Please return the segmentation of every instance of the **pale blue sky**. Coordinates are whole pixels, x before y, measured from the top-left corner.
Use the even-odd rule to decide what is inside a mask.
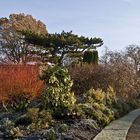
[[[140,44],[140,0],[25,0],[0,0],[0,17],[8,17],[12,13],[22,13],[29,14],[33,15],[36,19],[39,19],[45,23],[49,32],[52,33],[56,32],[60,32],[63,30],[68,31],[72,30],[75,33],[79,35],[84,35],[90,37],[101,37],[104,41],[104,46],[108,46],[111,50],[119,50],[124,48],[130,44]],[[103,47],[99,49],[100,53]]]

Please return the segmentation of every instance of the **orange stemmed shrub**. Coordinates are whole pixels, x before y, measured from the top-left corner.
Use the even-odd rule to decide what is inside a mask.
[[[39,68],[38,66],[28,65],[0,65],[0,101],[3,101],[8,99],[12,96],[17,96],[23,94],[28,94],[28,96],[33,97],[31,98],[37,97],[40,93],[43,87],[43,83],[40,79],[39,81]]]

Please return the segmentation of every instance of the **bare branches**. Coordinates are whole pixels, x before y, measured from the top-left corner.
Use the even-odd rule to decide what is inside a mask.
[[[140,71],[140,46],[136,45],[131,45],[127,47],[126,50],[126,56],[133,65],[137,73],[138,72]]]

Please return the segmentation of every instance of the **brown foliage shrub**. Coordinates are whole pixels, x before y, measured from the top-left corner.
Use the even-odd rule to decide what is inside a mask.
[[[113,63],[115,64],[101,65],[87,65],[71,67],[69,69],[70,74],[74,82],[73,89],[74,92],[79,95],[79,94],[81,95],[85,93],[90,89],[92,88],[96,90],[97,88],[104,90],[102,91],[107,91],[107,90],[109,86],[113,87],[114,91],[115,91],[117,96],[120,97],[129,97],[136,96],[138,93],[138,87],[140,87],[140,84],[137,82],[139,81],[135,73],[131,67],[131,65],[127,63]]]
[[[90,89],[93,87],[94,89],[98,89],[99,88],[105,90],[106,90],[109,84],[108,81],[109,81],[108,79],[109,77],[107,76],[108,70],[102,70],[105,68],[101,66],[90,65],[86,64],[81,66],[70,67],[69,70],[71,76],[74,82],[73,89],[74,90],[76,94],[81,94],[85,93]]]
[[[40,93],[40,92],[43,87],[43,82],[39,80],[38,76],[39,72],[39,68],[38,66],[24,65],[0,65],[0,101],[3,101],[8,99],[12,96],[17,96],[22,94],[23,93],[28,93],[33,99],[33,97],[37,97]]]

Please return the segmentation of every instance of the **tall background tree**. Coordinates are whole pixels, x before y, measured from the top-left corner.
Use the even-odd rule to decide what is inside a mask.
[[[24,32],[25,38],[26,36],[26,41],[35,45],[44,46],[42,47],[46,49],[47,58],[49,62],[50,61],[56,63],[60,65],[62,65],[63,61],[66,56],[69,57],[75,58],[79,57],[83,57],[83,55],[85,51],[89,51],[96,50],[96,48],[101,46],[102,44],[103,46],[103,40],[100,38],[88,38],[83,36],[79,36],[75,34],[72,33],[72,31],[68,32],[61,31],[63,32],[59,33],[44,35],[40,35],[32,33],[27,31],[28,32]]]
[[[31,16],[32,15],[16,14],[12,14],[9,16],[9,20],[8,18],[1,18],[0,21],[0,43],[1,41],[0,48],[0,62],[3,63],[17,63],[15,64],[22,63],[26,63],[28,62],[30,58],[32,58],[35,53],[37,54],[40,50],[37,46],[34,46],[25,40],[25,36],[22,32],[28,31],[39,35],[44,35],[48,34],[48,30],[47,32],[46,28],[45,24],[40,21],[38,21]]]
[[[100,38],[90,38],[82,36],[79,36],[71,32],[65,32],[63,31],[60,33],[49,34],[44,23],[35,19],[30,15],[18,14],[13,14],[9,16],[9,19],[5,18],[1,18],[0,21],[0,33],[1,43],[0,50],[1,56],[0,61],[6,63],[10,62],[17,63],[27,63],[33,56],[40,57],[40,61],[47,61],[52,62],[59,65],[63,65],[63,63],[66,57],[74,59],[72,60],[74,61],[76,59],[81,61],[84,53],[86,51],[93,51],[93,49],[95,53],[96,48],[99,47],[103,45],[103,40]]]

